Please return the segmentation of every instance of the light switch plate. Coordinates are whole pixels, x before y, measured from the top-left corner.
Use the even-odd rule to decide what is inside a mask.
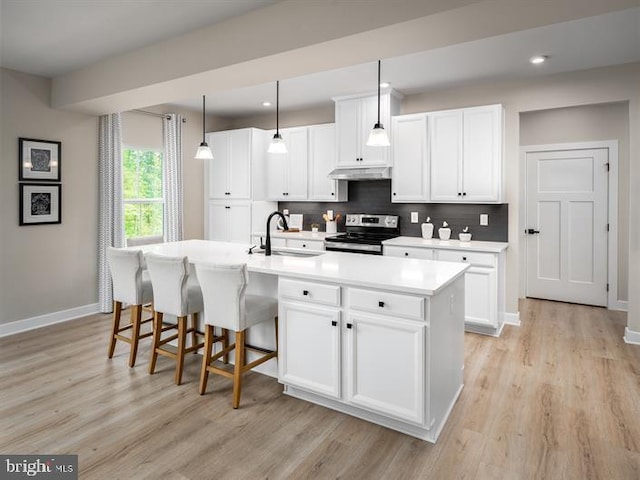
[[[418,219],[419,212],[411,212],[411,223],[418,223],[419,220]]]
[[[483,226],[488,226],[489,222],[488,221],[488,214],[480,214],[480,225]]]

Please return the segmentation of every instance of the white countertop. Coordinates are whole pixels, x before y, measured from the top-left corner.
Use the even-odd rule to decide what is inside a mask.
[[[343,285],[389,290],[420,295],[433,295],[451,282],[469,268],[469,264],[416,259],[410,259],[338,252],[325,252],[317,256],[302,257],[275,255],[267,257],[260,253],[247,254],[249,245],[201,240],[185,240],[187,241],[148,245],[140,247],[145,253],[150,252],[174,256],[188,256],[191,263],[246,263],[249,271],[254,272],[279,275],[307,280],[325,281]]]
[[[470,242],[462,242],[458,240],[454,240],[426,239],[419,237],[400,236],[383,242],[383,246],[414,247],[424,248],[445,249],[496,253],[500,253],[510,245],[506,242],[480,241],[471,240]]]
[[[335,233],[317,232],[305,231],[295,232],[271,231],[271,238],[299,239],[300,240],[314,240],[323,241],[325,237],[331,235],[335,235]],[[263,237],[263,240],[266,236],[266,232],[254,232],[251,237]]]

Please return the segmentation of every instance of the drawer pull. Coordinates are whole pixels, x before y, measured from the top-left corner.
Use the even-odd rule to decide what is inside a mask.
[[[466,255],[465,257],[464,255],[462,258],[463,261],[466,261],[467,259]]]
[[[379,307],[382,308],[384,307],[384,303],[383,301],[379,301],[378,304]]]
[[[305,244],[303,244],[302,247],[305,248],[308,246]]]
[[[309,296],[309,291],[307,290],[303,290],[303,295],[305,296]]]
[[[331,322],[333,327],[337,326],[337,320],[336,322],[335,320]]]
[[[352,329],[353,325],[351,323],[347,323],[347,327],[348,329]]]
[[[404,253],[405,256],[409,256],[409,253],[407,252]]]

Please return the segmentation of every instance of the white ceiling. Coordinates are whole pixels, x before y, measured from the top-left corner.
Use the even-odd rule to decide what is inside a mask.
[[[272,0],[0,0],[0,66],[46,76],[56,76],[131,50],[200,28],[278,2]],[[480,40],[395,58],[383,59],[382,77],[403,94],[423,92],[447,86],[510,78],[521,78],[640,61],[640,7]],[[281,80],[281,110],[293,110],[331,104],[331,97],[376,90],[376,63],[368,63],[347,68]],[[275,84],[266,84],[220,92],[207,92],[207,112],[228,118],[272,112],[275,106],[266,108],[261,105],[264,100],[275,101]],[[194,98],[190,92],[178,105],[197,110],[201,109],[201,95]],[[541,66],[532,66],[527,60],[534,54],[548,54],[549,60]]]

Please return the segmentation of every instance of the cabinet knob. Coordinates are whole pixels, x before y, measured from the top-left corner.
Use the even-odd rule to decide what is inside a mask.
[[[308,246],[305,244],[303,244],[302,247],[305,248]]]
[[[232,207],[229,206],[225,206],[225,209],[229,209]]]
[[[410,254],[407,252],[405,252],[404,255],[407,256]]]
[[[351,323],[347,323],[347,327],[348,329],[352,329],[353,325]]]
[[[466,192],[463,192],[462,195],[465,196],[466,196]]]
[[[395,192],[393,192],[393,196],[396,196],[398,194]]]
[[[330,323],[332,323],[332,326],[337,326],[337,321],[334,320]]]
[[[382,308],[384,307],[384,303],[383,301],[379,301],[378,304],[379,307]]]
[[[303,290],[303,294],[304,296],[308,296],[309,295],[309,291],[307,290]]]
[[[465,257],[464,255],[462,258],[463,261],[466,261],[467,259],[466,255]]]
[[[460,192],[458,192],[457,195],[460,196],[463,194]]]
[[[336,194],[333,192],[331,192],[331,195],[333,196]]]

